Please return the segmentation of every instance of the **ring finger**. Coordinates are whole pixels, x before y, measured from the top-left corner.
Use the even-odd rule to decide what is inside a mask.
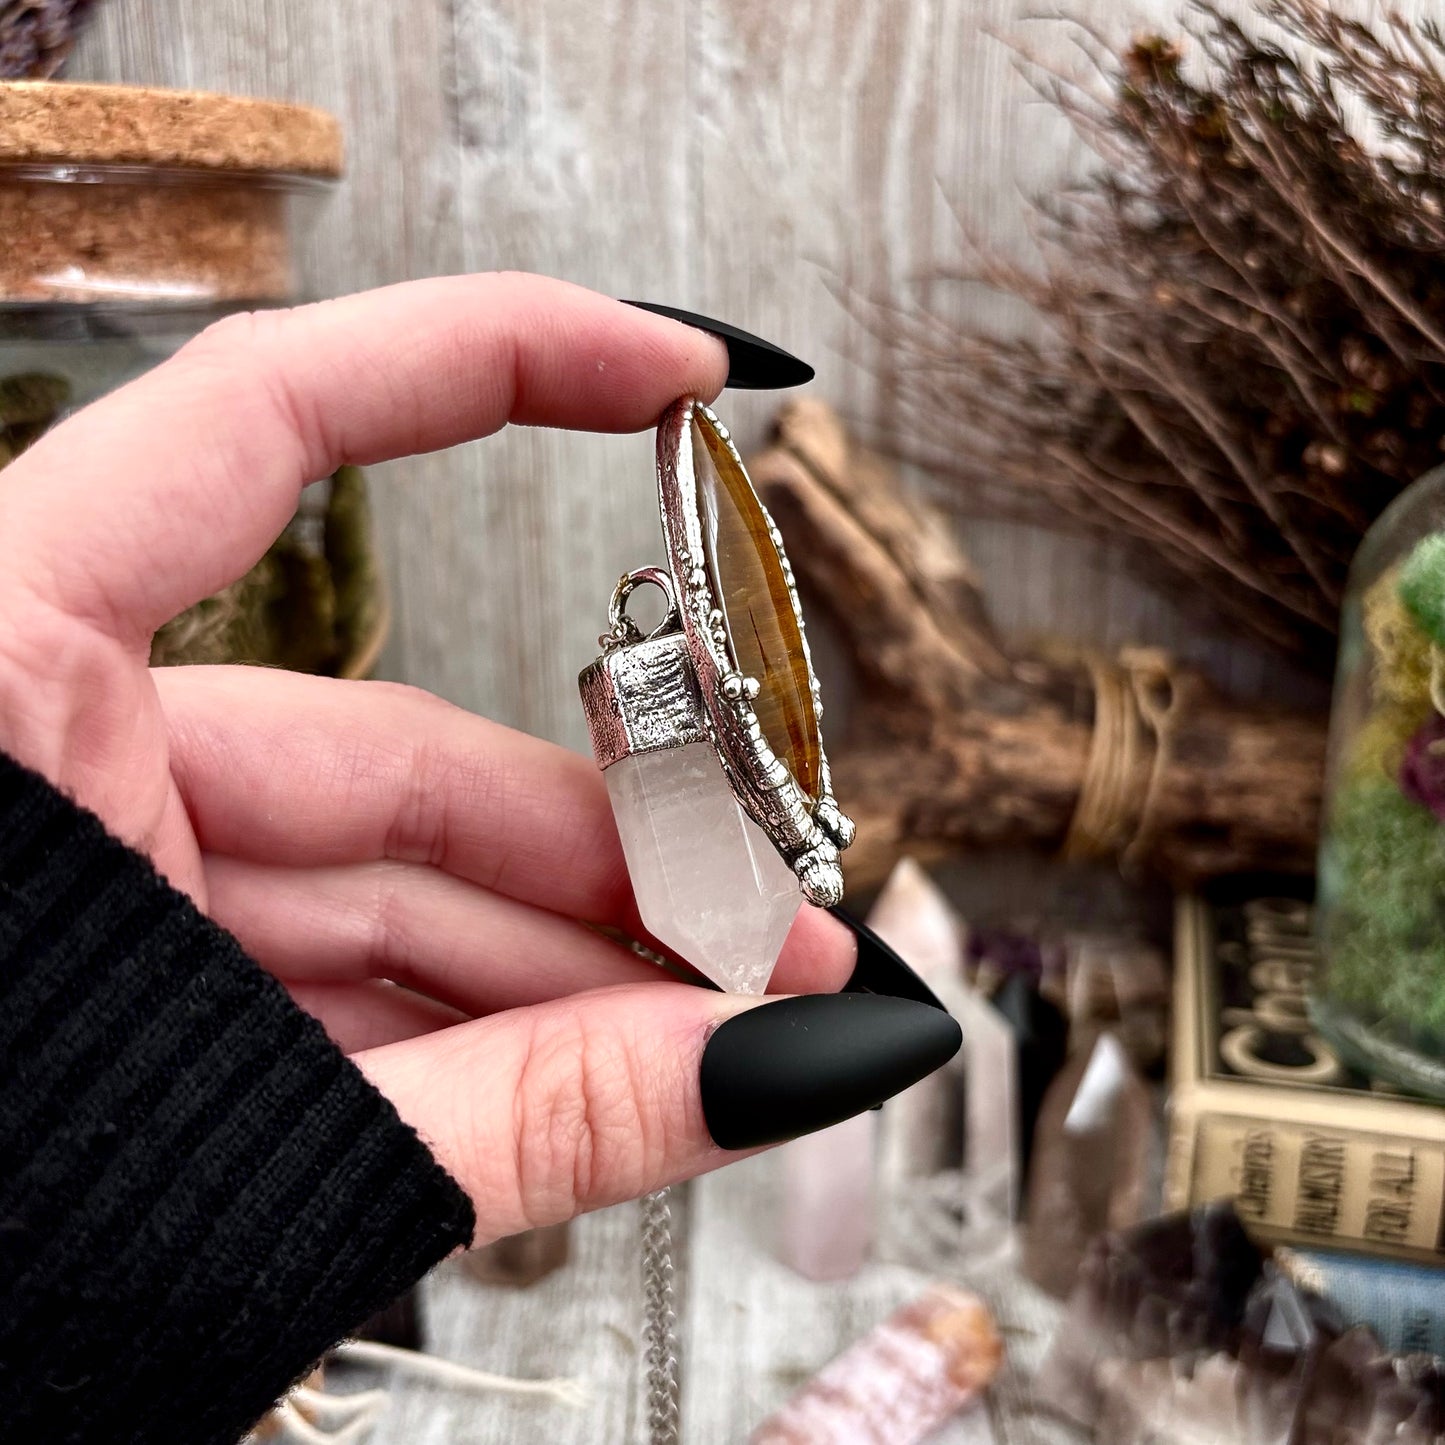
[[[210,913],[266,968],[289,983],[331,985],[384,978],[474,1017],[610,985],[658,981],[660,969],[578,921],[488,890],[428,865],[389,860],[301,869],[209,853],[204,859]],[[838,924],[815,909],[803,908],[787,940],[770,986],[774,992],[832,991],[843,984],[852,958],[837,946]]]

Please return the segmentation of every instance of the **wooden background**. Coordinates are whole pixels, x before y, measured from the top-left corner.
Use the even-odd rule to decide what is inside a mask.
[[[513,267],[556,274],[610,293],[687,305],[763,333],[816,365],[817,388],[869,434],[888,437],[898,363],[887,339],[858,324],[848,298],[919,299],[946,311],[992,305],[991,298],[929,279],[960,258],[960,225],[992,244],[1026,245],[1025,195],[1054,186],[1078,161],[1062,120],[1031,96],[1001,35],[1074,64],[1062,26],[1024,20],[1034,0],[419,0],[206,0],[110,0],[77,55],[72,75],[265,94],[317,103],[343,118],[351,161],[347,181],[328,202],[306,246],[305,278],[318,295],[457,270]],[[383,669],[496,718],[580,748],[586,744],[573,679],[593,654],[615,577],[660,557],[649,440],[518,431],[446,454],[377,470],[379,505],[398,610]],[[973,522],[968,540],[1004,627],[1107,642],[1162,641],[1251,692],[1271,670],[1266,659],[1206,639],[1170,602],[1109,568],[1097,549],[1023,528]],[[742,393],[722,400],[725,417],[747,447],[762,439],[775,400]]]
[[[1030,95],[999,36],[1020,38],[1064,65],[1074,61],[1062,26],[1027,20],[1037,0],[289,0],[108,0],[74,61],[72,76],[218,89],[305,100],[335,111],[346,125],[351,169],[306,243],[305,276],[317,295],[456,270],[514,267],[551,273],[613,293],[689,305],[769,336],[817,366],[817,387],[870,436],[888,438],[899,366],[887,338],[857,325],[848,298],[920,299],[953,315],[996,303],[929,278],[960,258],[960,228],[1003,247],[1028,245],[1024,195],[1059,184],[1080,160],[1061,121]],[[592,657],[615,577],[660,556],[649,437],[572,436],[521,430],[445,454],[374,471],[397,618],[382,669],[491,716],[577,747],[585,746],[574,675]],[[579,1224],[574,1265],[544,1287],[509,1299],[448,1277],[433,1285],[434,1347],[490,1369],[590,1374],[597,1404],[566,1419],[524,1406],[464,1402],[408,1387],[379,1441],[616,1441],[638,1439],[634,1215],[621,1209]],[[765,1161],[703,1183],[692,1193],[686,1318],[688,1442],[733,1442],[798,1379],[918,1285],[881,1265],[853,1287],[819,1290],[785,1278],[768,1253],[767,1212],[776,1163]],[[1169,599],[1123,576],[1098,549],[1029,529],[960,521],[1003,627],[1108,643],[1160,641],[1249,693],[1282,687],[1279,663],[1205,634]],[[723,413],[746,447],[762,440],[774,401],[746,393],[722,399]],[[1015,1317],[1011,1351],[1026,1360],[1034,1346]],[[1169,16],[1170,0],[1146,0],[1132,14]],[[1436,0],[1407,0],[1405,8],[1426,14]],[[1009,1439],[1044,1439],[1022,1425]]]

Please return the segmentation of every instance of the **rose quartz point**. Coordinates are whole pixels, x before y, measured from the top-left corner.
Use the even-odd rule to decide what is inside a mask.
[[[1004,1350],[991,1313],[978,1297],[940,1283],[901,1308],[819,1371],[808,1383],[753,1431],[748,1445],[916,1445],[981,1394],[998,1371]]]

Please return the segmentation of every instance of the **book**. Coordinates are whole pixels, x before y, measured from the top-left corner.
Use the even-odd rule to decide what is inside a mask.
[[[1181,897],[1177,903],[1168,1154],[1165,1181],[1165,1208],[1181,1208],[1229,1197],[1249,1231],[1264,1243],[1340,1250],[1445,1265],[1445,1107],[1393,1093],[1346,1066],[1314,1029],[1307,1014],[1306,991],[1317,960],[1307,883],[1242,879],[1222,880],[1205,894]]]
[[[1283,1248],[1275,1251],[1275,1261],[1296,1283],[1330,1300],[1351,1324],[1366,1324],[1387,1349],[1400,1355],[1421,1354],[1445,1357],[1445,1268],[1329,1251]]]

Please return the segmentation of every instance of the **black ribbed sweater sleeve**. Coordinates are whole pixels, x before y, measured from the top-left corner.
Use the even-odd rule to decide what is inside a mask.
[[[55,1445],[202,1445],[234,1441],[331,1345],[470,1237],[474,1219],[466,1196],[384,1098],[232,938],[159,878],[147,860],[107,835],[99,821],[0,753],[0,1440]]]

